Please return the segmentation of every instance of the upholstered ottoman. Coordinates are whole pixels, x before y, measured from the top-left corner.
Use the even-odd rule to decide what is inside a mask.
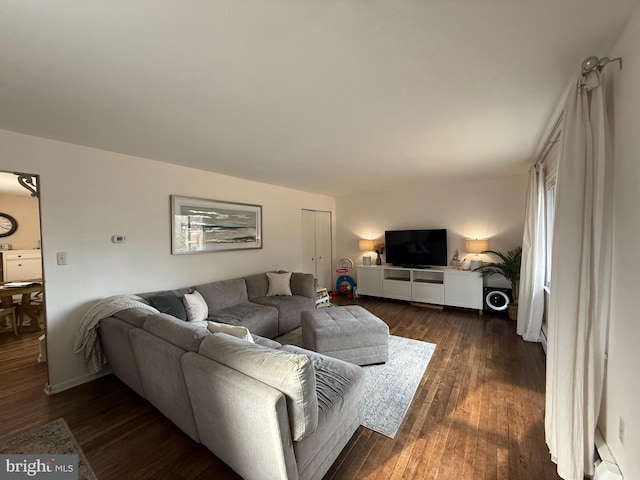
[[[359,365],[363,365],[386,362],[388,358],[388,346],[389,328],[383,321],[360,306],[353,305],[347,306],[303,311],[301,315],[302,337],[303,345],[307,349]]]

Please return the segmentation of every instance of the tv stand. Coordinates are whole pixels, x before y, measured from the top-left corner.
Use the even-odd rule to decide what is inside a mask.
[[[372,296],[421,303],[478,309],[481,314],[483,307],[483,283],[482,276],[479,272],[463,271],[447,267],[411,267],[384,265],[379,266],[357,266],[357,291],[359,295]]]

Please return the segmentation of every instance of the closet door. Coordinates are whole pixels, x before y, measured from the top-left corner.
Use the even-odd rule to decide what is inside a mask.
[[[332,270],[332,244],[331,221],[331,212],[322,211],[302,210],[302,268],[305,273],[312,273],[317,280],[318,288],[323,287],[332,289],[332,283],[333,279]]]
[[[331,212],[315,211],[315,234],[316,268],[316,277],[318,281],[318,287],[324,287],[332,290],[332,255],[331,232]]]
[[[316,264],[315,241],[315,212],[310,210],[302,210],[302,271],[305,273],[311,273],[316,275]]]

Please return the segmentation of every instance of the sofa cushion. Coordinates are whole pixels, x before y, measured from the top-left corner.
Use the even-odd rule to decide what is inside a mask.
[[[364,389],[364,370],[359,366],[300,348],[295,346],[285,345],[280,350],[307,355],[313,363],[316,377],[316,386],[319,408],[318,426],[313,435],[293,444],[301,478],[309,478],[309,472],[326,469],[327,458],[334,458],[342,449],[350,437],[350,432],[354,431],[361,422],[362,410],[362,401]]]
[[[184,322],[170,315],[158,313],[148,317],[144,323],[143,329],[156,336],[184,350],[189,351],[197,352],[201,341],[206,337],[211,335],[204,322]]]
[[[101,319],[98,331],[103,351],[109,362],[109,366],[114,374],[137,393],[144,398],[146,398],[142,384],[138,367],[132,348],[129,335],[131,330],[136,328],[128,323],[113,317],[109,317]]]
[[[171,292],[167,292],[162,294],[150,296],[148,300],[159,312],[168,314],[185,321],[187,320],[187,313],[181,299],[175,294]]]
[[[186,293],[192,293],[194,289],[192,287],[180,288],[172,290],[164,290],[149,292],[141,293],[136,295],[148,300],[150,297],[155,296],[166,293],[172,293],[181,299]]]
[[[354,386],[359,384],[364,381],[364,370],[359,366],[321,354],[293,345],[284,345],[279,350],[288,352],[294,354],[302,354],[308,357],[314,366],[314,372],[316,380],[316,389],[318,401],[319,413],[319,421],[330,415],[336,404],[340,404]]]
[[[316,293],[316,282],[313,274],[304,273],[298,272],[293,272],[291,278],[291,290],[293,295],[297,295],[304,296],[310,298],[314,298]]]
[[[200,441],[197,429],[180,359],[185,353],[183,349],[168,342],[151,333],[137,328],[130,329],[129,336],[146,398],[161,412],[186,433],[195,441]],[[188,323],[171,317],[173,322],[187,328]]]
[[[292,437],[294,441],[299,441],[311,435],[317,426],[318,422],[318,401],[316,391],[316,379],[313,364],[307,355],[272,349],[258,344],[252,344],[225,334],[213,334],[204,340],[200,346],[199,353],[209,358],[281,391],[286,398]]]
[[[275,338],[278,334],[278,311],[275,307],[262,305],[250,302],[246,302],[213,311],[210,310],[208,320],[223,323],[234,325],[241,325],[247,327],[252,334],[256,334],[268,338]]]
[[[263,305],[274,307],[278,309],[278,336],[286,333],[301,325],[301,312],[305,310],[310,310],[314,308],[314,301],[310,298],[297,295],[293,295],[289,297],[279,296],[269,297],[265,296],[252,299],[253,302]]]
[[[207,328],[210,332],[215,333],[225,333],[231,335],[249,342],[254,343],[253,337],[247,328],[243,326],[237,325],[233,325],[211,321],[207,321]]]
[[[208,306],[209,312],[231,306],[248,301],[247,291],[245,281],[242,279],[233,279],[213,282],[196,286],[195,289],[202,295]]]
[[[291,291],[293,295],[298,295],[313,298],[315,295],[315,278],[312,274],[297,272],[292,272],[291,276],[290,285]],[[246,285],[249,300],[253,301],[254,298],[263,297],[267,295],[269,283],[266,273],[260,273],[244,277]],[[283,270],[276,273],[286,273]]]
[[[267,272],[267,276],[269,284],[268,290],[266,296],[292,296],[290,284],[291,278],[291,272],[281,273]]]
[[[252,333],[252,337],[254,341],[254,343],[265,346],[270,348],[277,349],[282,347],[282,344],[274,340],[257,335],[253,334]]]
[[[129,324],[133,326],[141,329],[145,321],[150,317],[157,315],[157,313],[147,309],[136,307],[130,308],[116,312],[112,316]]]
[[[266,273],[258,273],[260,274],[255,274],[244,277],[245,282],[249,301],[256,297],[261,297],[266,296],[269,286],[269,282]]]

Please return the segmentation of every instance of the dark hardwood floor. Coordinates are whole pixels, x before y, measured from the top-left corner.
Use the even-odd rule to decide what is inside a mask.
[[[435,343],[437,347],[396,438],[391,439],[360,426],[324,479],[509,479],[558,479],[544,441],[544,356],[540,345],[524,342],[515,334],[515,323],[506,319],[463,310],[439,310],[370,299],[348,300],[338,297],[337,303],[359,303],[384,320],[390,327],[391,334]],[[234,473],[205,448],[192,441],[154,408],[111,375],[53,396],[45,396],[46,366],[37,362],[39,332],[25,332],[17,339],[8,331],[0,334],[0,409],[1,415],[0,436],[64,417],[99,479],[238,479]]]

